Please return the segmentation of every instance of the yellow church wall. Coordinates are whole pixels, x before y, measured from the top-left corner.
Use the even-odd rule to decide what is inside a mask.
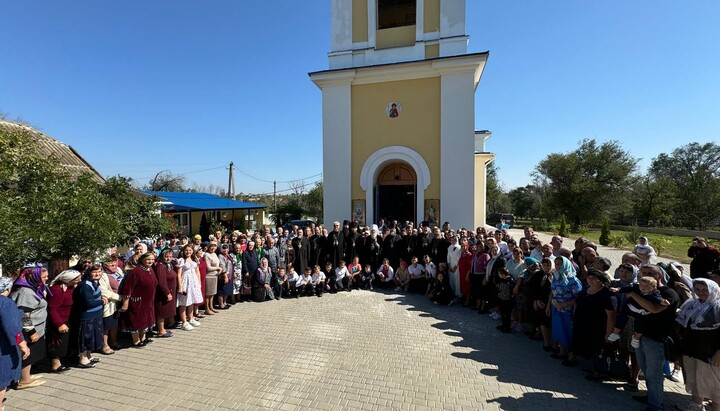
[[[439,57],[439,44],[436,44],[432,45],[426,45],[425,48],[425,58],[428,59],[435,58]]]
[[[397,81],[363,85],[353,85],[351,92],[351,151],[352,195],[353,199],[365,199],[365,193],[359,185],[362,167],[369,156],[379,149],[389,146],[403,146],[413,149],[424,158],[430,171],[431,183],[425,191],[425,199],[440,199],[440,78],[435,78]],[[386,113],[386,106],[392,102],[399,102],[403,110],[397,118],[390,118]]]
[[[382,49],[394,47],[411,46],[415,44],[416,34],[416,25],[410,25],[406,26],[396,27],[384,29],[378,29],[376,32],[376,49]]]
[[[488,161],[494,158],[494,155],[489,153],[475,154],[475,183],[474,190],[475,194],[474,223],[475,227],[485,224],[486,212],[486,165]]]
[[[352,33],[352,39],[353,43],[364,42],[368,41],[368,7],[367,0],[352,0],[352,16],[353,20]]]
[[[424,32],[426,33],[440,31],[440,0],[424,0]]]

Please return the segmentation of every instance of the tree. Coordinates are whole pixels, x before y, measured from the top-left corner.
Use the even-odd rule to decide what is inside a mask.
[[[593,139],[581,141],[578,149],[566,154],[556,153],[550,154],[537,165],[533,174],[536,184],[545,190],[547,212],[556,219],[563,214],[567,216],[572,224],[577,227],[584,223],[600,221],[611,213],[618,211],[618,204],[615,200],[628,192],[636,168],[637,160],[621,148],[619,142],[615,141],[606,142],[599,145]]]
[[[527,185],[524,187],[518,187],[509,191],[507,195],[511,204],[513,213],[516,217],[524,217],[532,219],[540,218],[541,212],[542,197],[536,187],[532,185]]]
[[[303,217],[305,210],[296,198],[291,197],[277,206],[270,218],[276,226],[281,226],[290,221],[290,220],[299,219]]]
[[[509,211],[511,207],[510,201],[507,195],[503,190],[502,186],[498,178],[498,174],[499,168],[492,162],[487,168],[486,181],[486,207],[488,213],[505,213]]]
[[[663,181],[665,186],[669,189],[674,190],[676,201],[674,208],[675,216],[680,218],[685,226],[693,228],[698,227],[704,231],[709,225],[716,224],[720,214],[720,145],[713,143],[702,144],[694,142],[675,149],[670,155],[663,153],[653,159],[649,171],[649,176],[658,181]]]
[[[665,224],[669,223],[673,220],[674,210],[676,206],[677,195],[674,181],[663,178],[655,178],[651,174],[647,174],[638,179],[632,186],[631,191],[633,200],[632,205],[633,223],[639,221],[640,224]]]
[[[187,191],[185,187],[186,181],[185,175],[173,174],[169,170],[164,170],[157,173],[148,183],[144,188],[145,190],[152,191],[163,191],[180,192]]]
[[[322,181],[318,181],[315,185],[305,196],[305,205],[306,215],[316,218],[318,223],[321,224],[323,216],[323,185]]]

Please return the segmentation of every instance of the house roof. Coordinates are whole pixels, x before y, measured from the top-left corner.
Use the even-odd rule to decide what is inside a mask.
[[[163,211],[198,211],[221,210],[246,209],[259,209],[266,208],[266,205],[238,201],[210,194],[203,193],[183,192],[151,191],[142,191],[144,194],[156,196],[161,198],[163,202]]]
[[[76,177],[84,173],[89,173],[96,182],[104,183],[105,179],[76,151],[72,147],[53,138],[31,127],[26,125],[4,120],[0,120],[0,129],[4,129],[10,131],[14,131],[18,130],[27,133],[28,137],[33,139],[37,145],[39,153],[46,156],[58,166],[62,170],[67,172],[72,176]]]

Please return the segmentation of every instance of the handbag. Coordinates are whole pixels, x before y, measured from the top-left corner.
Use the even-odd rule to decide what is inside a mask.
[[[680,359],[681,356],[679,344],[677,342],[677,337],[671,335],[663,338],[662,343],[663,341],[664,356],[667,361],[674,362]]]
[[[629,380],[631,376],[630,369],[626,361],[623,360],[620,356],[617,347],[605,347],[598,356],[593,359],[592,364],[595,372],[616,380]]]
[[[243,284],[240,291],[241,291],[240,295],[251,295],[252,293],[252,288],[249,286]]]

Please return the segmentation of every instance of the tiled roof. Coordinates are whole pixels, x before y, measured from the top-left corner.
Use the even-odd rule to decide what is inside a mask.
[[[39,152],[55,162],[60,168],[73,176],[78,176],[83,173],[89,173],[98,183],[104,183],[104,178],[85,160],[70,146],[50,137],[39,131],[29,126],[4,120],[0,120],[0,128],[11,130],[14,128],[24,130],[36,142]]]

